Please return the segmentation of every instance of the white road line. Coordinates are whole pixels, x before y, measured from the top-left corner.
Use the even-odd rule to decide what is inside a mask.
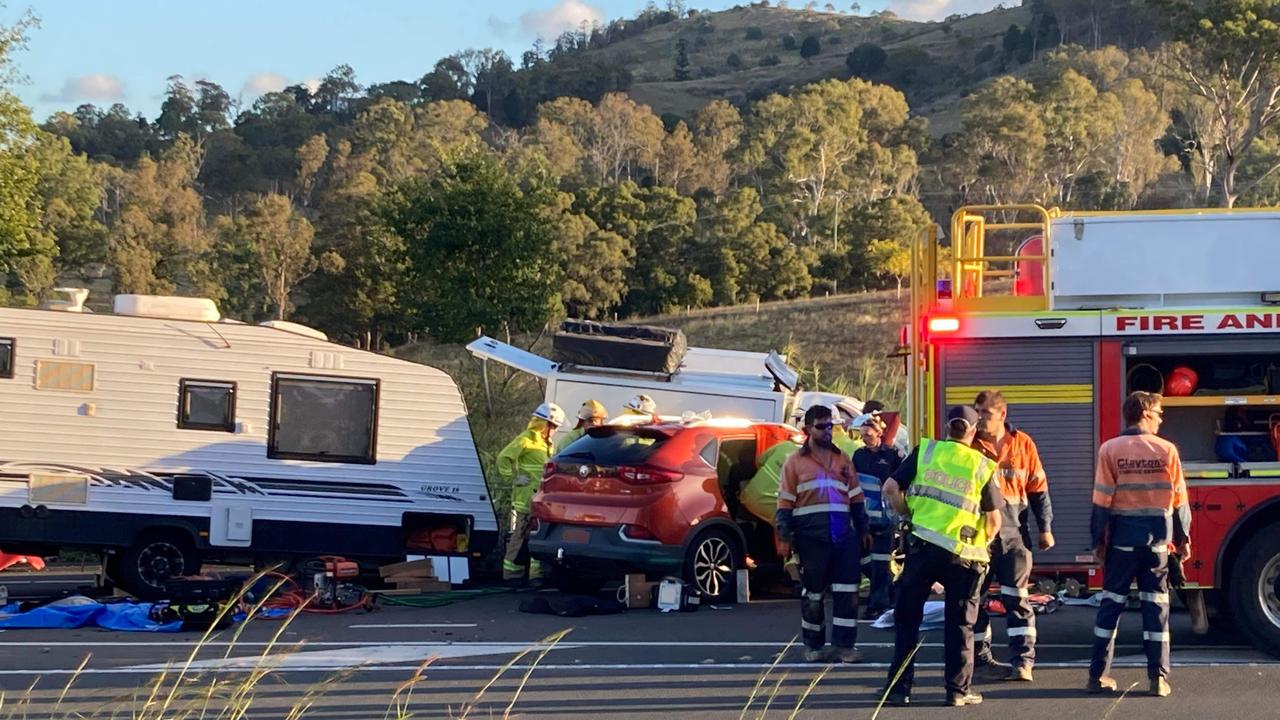
[[[295,668],[338,670],[352,669],[375,665],[412,662],[420,663],[431,658],[443,660],[493,655],[512,656],[529,650],[528,645],[516,644],[489,646],[478,646],[466,644],[444,646],[432,645],[403,646],[371,645],[339,649],[317,650],[303,650],[266,655],[203,659],[181,664],[189,669],[217,671],[251,669],[256,668],[274,671],[291,670]],[[131,669],[162,671],[175,667],[176,662],[170,662],[130,665]],[[576,649],[572,644],[556,645],[555,650]]]
[[[540,663],[463,665],[432,664],[428,672],[452,671],[459,672],[492,672],[506,668],[517,673],[534,668],[539,672],[552,671],[684,670],[688,671],[763,670],[772,667],[790,669],[811,669],[815,671],[825,666],[815,663],[761,663],[637,663],[601,664],[597,663],[563,664]],[[157,668],[135,666],[116,668],[86,668],[78,671],[74,668],[38,670],[0,670],[0,676],[57,676],[77,674],[92,675],[143,675],[157,673]],[[1254,662],[1215,661],[1211,662],[1173,663],[1174,668],[1280,667],[1280,661]],[[356,667],[357,672],[413,672],[419,669],[419,664],[407,665],[381,665]],[[332,672],[336,669],[328,664],[314,667],[300,666],[272,669],[272,673],[303,673]],[[1037,669],[1088,669],[1089,661],[1037,663]],[[262,669],[254,666],[229,666],[220,668],[207,668],[204,672],[223,673],[244,673]],[[842,670],[874,669],[887,670],[890,663],[861,663],[856,665],[836,666]],[[1112,667],[1131,668],[1146,668],[1145,659],[1129,662],[1115,662]],[[915,667],[925,669],[942,669],[943,663],[919,662]],[[160,667],[175,668],[174,664]]]
[[[457,645],[504,646],[515,644],[531,647],[544,647],[548,643],[516,639],[501,641],[381,641],[358,640],[348,641],[312,641],[283,638],[277,641],[207,641],[201,646],[214,647],[258,647],[287,645],[295,643],[311,647],[359,647],[371,645],[408,646],[436,645],[444,647]],[[779,649],[787,644],[787,640],[772,641],[671,641],[572,641],[575,647],[647,647],[670,648],[762,647]],[[197,645],[197,641],[38,641],[0,641],[0,647],[160,647],[191,648]],[[1253,646],[1237,645],[1192,645],[1179,647],[1175,645],[1174,654],[1196,651],[1234,651],[1253,650]],[[1037,643],[1036,647],[1044,649],[1092,649],[1092,644],[1055,644]],[[858,648],[894,648],[893,642],[858,642]],[[944,643],[923,643],[922,648],[942,648]],[[1141,647],[1140,642],[1129,643],[1119,642],[1118,647]]]
[[[474,623],[408,623],[404,624],[352,624],[347,627],[352,629],[359,628],[473,628],[478,626]]]

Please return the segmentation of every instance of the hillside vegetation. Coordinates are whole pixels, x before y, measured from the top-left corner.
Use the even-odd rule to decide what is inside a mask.
[[[913,107],[950,97],[938,106],[939,112],[952,108],[964,94],[1009,63],[995,52],[1011,25],[1026,26],[1033,20],[1030,8],[1001,9],[944,22],[912,22],[887,15],[859,16],[814,10],[795,10],[755,5],[703,14],[657,26],[603,48],[585,50],[578,59],[589,63],[624,64],[632,71],[633,83],[627,92],[638,101],[650,105],[659,114],[690,118],[711,100],[724,99],[737,105],[827,78],[849,78],[848,55],[863,43],[881,48],[887,55],[883,68],[865,75],[903,90]],[[686,44],[691,79],[680,81],[673,78],[678,44],[682,41]],[[801,47],[809,37],[818,39],[817,54],[802,58]],[[990,44],[992,51],[983,61],[983,48]]]

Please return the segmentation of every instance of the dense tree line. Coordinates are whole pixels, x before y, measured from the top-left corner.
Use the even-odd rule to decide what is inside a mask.
[[[1030,36],[1036,58],[1024,73],[997,77],[964,100],[959,130],[935,140],[895,88],[856,77],[878,71],[886,56],[870,47],[855,48],[849,80],[831,79],[761,98],[743,108],[718,99],[686,118],[662,117],[626,96],[626,70],[585,64],[578,49],[638,30],[626,24],[567,34],[549,51],[529,51],[517,65],[499,51],[469,51],[443,59],[418,81],[361,86],[352,68],[338,66],[313,89],[295,85],[239,108],[216,83],[171,78],[159,116],[148,120],[119,105],[55,114],[40,125],[6,88],[0,99],[0,258],[9,302],[31,304],[46,295],[60,273],[98,262],[111,268],[116,292],[199,294],[216,298],[227,314],[249,321],[282,316],[314,324],[342,339],[377,345],[419,332],[450,342],[484,331],[536,329],[558,315],[605,318],[899,285],[909,271],[911,238],[962,203],[1029,202],[1072,208],[1107,209],[1275,203],[1279,198],[1280,39],[1275,31],[1278,0],[1158,0],[1170,41],[1151,50],[1038,46],[1051,33],[1083,33],[1092,4],[1053,3],[1076,14],[1010,34],[1008,53],[1019,54]],[[27,28],[21,23],[0,33],[3,68]],[[647,11],[646,23],[666,23],[691,14],[679,6]]]

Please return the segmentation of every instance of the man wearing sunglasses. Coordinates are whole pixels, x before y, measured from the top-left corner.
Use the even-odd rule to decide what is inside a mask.
[[[801,626],[805,647],[805,661],[822,661],[826,635],[824,596],[828,588],[833,596],[831,641],[835,649],[835,660],[846,663],[858,663],[862,657],[855,647],[857,630],[857,608],[861,551],[871,543],[863,494],[851,461],[833,442],[834,417],[829,407],[814,404],[804,415],[805,444],[787,459],[783,466],[778,493],[776,526],[781,542],[780,552],[785,558],[793,545],[799,559],[803,589]]]
[[[1141,602],[1150,696],[1165,697],[1172,692],[1167,680],[1170,666],[1169,623],[1169,544],[1175,544],[1179,558],[1185,561],[1191,556],[1191,516],[1184,475],[1177,447],[1156,435],[1163,417],[1162,395],[1138,391],[1127,397],[1121,409],[1128,428],[1119,436],[1107,441],[1099,448],[1093,496],[1091,531],[1097,559],[1104,562],[1103,590],[1095,624],[1093,655],[1086,690],[1091,693],[1116,693],[1118,683],[1109,675],[1120,616],[1124,611],[1131,583],[1137,582]]]

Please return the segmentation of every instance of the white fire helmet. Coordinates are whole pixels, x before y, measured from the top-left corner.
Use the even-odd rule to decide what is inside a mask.
[[[532,414],[532,417],[544,420],[554,427],[559,427],[565,424],[566,416],[563,410],[557,405],[553,403],[543,403],[538,406]]]

